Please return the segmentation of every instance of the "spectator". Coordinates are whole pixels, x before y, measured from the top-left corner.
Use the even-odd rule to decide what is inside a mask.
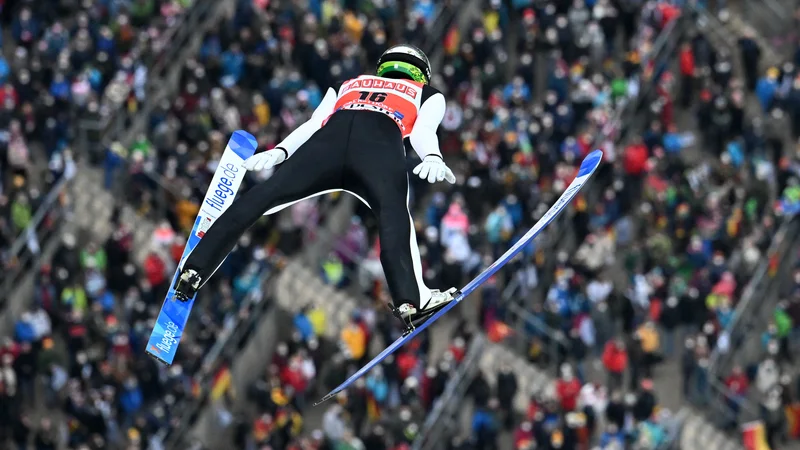
[[[624,342],[620,339],[608,342],[605,346],[602,357],[603,363],[608,373],[608,389],[612,391],[622,388],[623,377],[628,365],[628,356]]]

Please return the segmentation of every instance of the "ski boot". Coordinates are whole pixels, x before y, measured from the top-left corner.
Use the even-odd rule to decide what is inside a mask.
[[[406,336],[415,330],[415,322],[422,320],[431,316],[448,304],[457,296],[458,292],[457,288],[452,288],[443,292],[436,290],[431,290],[431,298],[426,302],[422,306],[419,310],[413,305],[409,303],[405,303],[395,308],[394,305],[390,304],[393,314],[405,324],[406,328],[402,336]]]
[[[184,269],[181,273],[174,287],[175,294],[175,298],[183,302],[189,301],[191,299],[195,296],[200,287],[201,279],[198,273],[192,269]]]

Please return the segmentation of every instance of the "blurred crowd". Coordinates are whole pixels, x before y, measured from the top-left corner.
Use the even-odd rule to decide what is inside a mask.
[[[145,328],[149,328],[141,314],[149,314],[142,305],[155,305],[152,288],[165,280],[157,271],[170,263],[155,257],[136,267],[130,263],[130,233],[122,226],[109,242],[89,243],[72,235],[66,236],[52,263],[43,264],[32,300],[13,328],[3,337],[0,385],[0,442],[10,441],[24,449],[31,440],[37,449],[59,448],[58,443],[70,443],[73,448],[104,448],[109,442],[140,441],[128,432],[142,409],[143,395],[149,402],[167,388],[167,377],[159,377],[155,365],[141,364],[138,350]],[[92,110],[106,115],[121,105],[133,109],[144,100],[148,66],[165,50],[164,37],[174,32],[187,2],[144,0],[116,2],[40,2],[26,0],[3,3],[3,39],[0,57],[0,209],[0,262],[5,273],[26,268],[18,266],[17,254],[9,254],[10,246],[22,235],[31,251],[37,252],[36,233],[23,235],[49,191],[61,177],[75,175],[73,140],[79,118]],[[60,227],[58,214],[51,211],[42,222],[45,229]],[[130,375],[141,369],[139,378]]]
[[[8,253],[10,246],[30,224],[35,213],[45,199],[47,192],[63,175],[72,176],[75,172],[74,159],[80,158],[73,147],[79,120],[88,116],[107,116],[119,109],[134,110],[145,100],[148,69],[166,49],[170,38],[176,31],[184,11],[191,2],[182,0],[136,0],[91,2],[63,1],[53,3],[21,0],[3,6],[4,28],[10,38],[3,42],[0,57],[0,121],[3,131],[0,137],[0,262],[7,268],[16,263]],[[45,227],[55,226],[45,221]]]
[[[159,221],[150,244],[135,248],[131,231],[116,210],[112,220],[115,230],[105,243],[91,236],[66,234],[52,261],[42,263],[32,300],[3,344],[2,357],[0,441],[10,440],[21,447],[31,440],[42,450],[63,442],[71,448],[147,448],[157,430],[176,425],[182,401],[200,395],[197,377],[204,356],[234,318],[246,313],[248,296],[261,296],[261,280],[276,246],[282,254],[300,249],[303,236],[281,232],[270,219],[256,225],[227,259],[215,283],[204,292],[194,319],[203,326],[183,340],[175,365],[164,369],[141,352],[184,244],[184,237],[224,145],[224,136],[241,127],[253,131],[265,145],[288,131],[319,102],[319,92],[342,73],[357,71],[365,56],[352,42],[360,42],[361,35],[374,37],[371,54],[379,53],[388,40],[384,16],[392,17],[392,8],[377,5],[368,16],[354,13],[333,2],[325,2],[316,18],[295,5],[241,1],[232,17],[224,18],[205,38],[199,55],[185,64],[180,97],[153,112],[148,131],[127,148],[116,142],[110,145],[102,162],[108,189],[122,183],[124,195],[144,214]],[[3,208],[3,243],[10,243],[21,228],[8,228],[4,217],[30,217],[36,205],[21,213],[26,178],[42,178],[32,172],[37,154],[42,153],[42,172],[52,172],[51,184],[71,159],[74,118],[107,115],[115,105],[135,112],[146,98],[145,83],[160,42],[188,2],[135,0],[64,5],[58,9],[34,2],[19,2],[12,13],[16,50],[4,62],[9,68],[2,82],[13,144],[2,151],[4,191],[14,193],[13,203]],[[310,228],[325,215],[315,202],[294,209],[291,215]],[[151,200],[166,187],[172,196],[169,209],[157,209]],[[287,68],[291,61],[311,72],[317,77],[300,77],[298,70]],[[417,12],[422,21],[433,18],[424,1]],[[317,31],[320,21],[327,27]]]
[[[487,10],[483,23],[450,50],[443,76],[451,100],[441,145],[447,154],[469,162],[458,166],[461,186],[453,192],[426,193],[424,185],[417,186],[417,229],[428,282],[434,286],[459,286],[482,265],[492,261],[530,227],[556,193],[567,185],[579,159],[595,146],[602,148],[609,163],[593,182],[599,198],[579,198],[570,224],[579,245],[576,253],[549,255],[532,244],[507,281],[491,280],[481,294],[481,324],[491,335],[498,320],[512,319],[505,287],[510,280],[515,286],[511,299],[524,307],[530,361],[548,364],[571,363],[579,382],[599,381],[618,397],[664,381],[658,379],[659,366],[666,361],[680,366],[682,377],[675,385],[687,400],[702,406],[712,400],[707,362],[714,349],[730,345],[724,333],[743,290],[765,256],[777,229],[794,214],[788,204],[796,203],[798,155],[789,148],[783,132],[798,117],[793,108],[796,73],[793,63],[759,73],[760,52],[751,35],[744,35],[738,42],[744,73],[736,78],[731,50],[714,48],[702,30],[693,28],[679,43],[675,65],[643,60],[654,36],[679,14],[667,3],[647,2],[639,13],[645,20],[629,28],[622,8],[599,23],[603,36],[614,35],[602,25],[637,31],[619,41],[633,45],[616,50],[618,67],[601,52],[601,66],[592,66],[592,53],[581,53],[581,39],[559,39],[558,29],[567,37],[570,21],[605,13],[608,2],[598,2],[588,16],[583,1],[560,11],[556,5],[521,10],[522,24],[542,33],[519,33],[520,68],[502,90],[495,71],[506,55],[492,46],[503,46],[503,10]],[[353,283],[383,302],[378,248],[369,214],[364,214],[339,241],[321,267],[326,282],[343,287]],[[630,130],[618,149],[596,137],[614,137],[611,108],[648,89],[640,113],[641,129]],[[540,104],[534,100],[536,75],[525,70],[548,40],[557,49]],[[772,414],[784,427],[783,408],[772,408]],[[738,371],[727,384],[741,390]],[[778,328],[774,323],[765,342],[772,342]],[[553,18],[551,33],[547,27],[548,9]],[[556,340],[556,355],[545,351]],[[732,398],[730,406],[735,413],[739,404]],[[782,405],[795,404],[787,395]],[[590,24],[580,31],[598,30]],[[784,319],[782,335],[789,332]]]
[[[650,1],[636,8],[605,1],[576,3],[524,2],[517,10],[498,2],[485,2],[481,20],[462,32],[451,30],[444,41],[445,63],[432,82],[450,98],[440,140],[443,151],[460,178],[455,189],[445,192],[414,182],[415,216],[426,280],[432,286],[461,286],[467,278],[506,249],[539,218],[572,178],[582,157],[595,146],[606,150],[605,178],[614,178],[616,167],[634,165],[611,143],[616,134],[615,111],[635,97],[659,69],[646,59],[656,37],[677,15],[676,8]],[[431,357],[429,335],[415,342],[327,410],[318,431],[303,434],[301,423],[308,393],[324,393],[346,374],[371,354],[369,344],[376,333],[389,343],[401,331],[384,306],[388,298],[382,282],[374,220],[368,211],[359,211],[344,235],[337,240],[318,268],[326,283],[366,295],[374,302],[361,306],[334,346],[342,351],[324,366],[313,356],[323,344],[317,339],[328,318],[319,310],[304,311],[295,318],[296,333],[290,343],[283,343],[265,379],[256,384],[262,392],[280,392],[285,409],[263,401],[251,421],[240,427],[240,445],[249,429],[251,445],[269,443],[274,449],[295,441],[297,448],[406,448],[421,426],[422,413],[443,387],[442,374],[454,370],[472,333],[461,331],[444,338],[450,343],[441,360]],[[505,428],[515,430],[515,448],[583,448],[600,415],[605,426],[597,433],[603,442],[649,440],[652,449],[667,437],[659,418],[648,372],[623,387],[622,377],[610,373],[608,387],[586,383],[586,389],[609,389],[612,407],[592,405],[586,412],[575,402],[586,378],[579,363],[568,367],[555,392],[533,399],[527,420],[511,411],[515,373],[507,372],[497,376],[511,377],[493,389],[479,376],[472,391],[476,407],[470,432],[453,439],[451,449],[496,448]],[[590,224],[585,198],[580,200],[573,223],[580,242],[592,230],[605,228],[642,199],[619,188],[606,200],[617,207]],[[481,324],[460,323],[455,330],[469,330],[477,324],[500,339],[503,333],[496,325],[506,314],[500,300],[503,283],[493,278],[482,290]],[[518,263],[515,275],[528,293],[537,286],[544,255],[532,245]],[[622,373],[628,368],[628,354],[621,339],[609,343],[596,336],[597,356]],[[553,327],[569,331],[581,308],[555,310],[566,314]],[[659,335],[652,323],[642,324],[640,335],[650,340]],[[638,172],[624,178],[623,182],[643,184],[644,161]],[[518,66],[508,74],[505,69],[511,53],[517,54]],[[667,85],[658,84],[661,101],[672,99]],[[564,362],[575,363],[578,347],[569,350]],[[651,137],[654,146],[662,144],[663,132]],[[422,399],[405,394],[418,388]],[[506,32],[512,24],[519,27],[514,33]],[[545,304],[525,306],[544,310]]]
[[[151,114],[149,126],[151,133],[138,139],[127,149],[112,145],[104,163],[109,186],[121,171],[127,171],[125,192],[129,201],[144,214],[162,216],[162,209],[176,230],[190,228],[215,167],[207,163],[221,152],[230,133],[241,128],[256,136],[261,149],[270,149],[309,117],[321,100],[326,89],[338,80],[344,80],[373,69],[372,64],[387,47],[394,28],[405,25],[398,15],[398,5],[393,2],[340,2],[336,1],[312,2],[310,10],[288,2],[254,2],[241,0],[229,21],[214,28],[203,37],[199,53],[188,60],[183,68],[177,98],[166,100]],[[425,36],[420,32],[436,17],[430,1],[425,0],[409,10],[409,31],[416,43]],[[255,175],[254,180],[264,179],[270,175],[269,171]]]
[[[767,276],[778,286],[763,305],[768,319],[761,323],[747,324],[752,334],[741,340],[747,345],[744,351],[726,346],[721,349],[725,364],[717,375],[727,390],[721,398],[729,407],[723,425],[733,427],[745,417],[755,416],[763,421],[768,443],[774,448],[789,440],[800,439],[800,403],[797,366],[792,355],[797,346],[797,330],[800,317],[798,290],[799,282],[796,248],[789,248],[790,255],[784,264],[771,254]],[[747,35],[738,41],[741,58],[750,69],[745,73],[745,89],[753,93],[757,108],[765,117],[764,121],[756,119],[734,146],[729,145],[728,152],[736,159],[736,155],[749,152],[748,143],[762,149],[763,157],[771,163],[765,171],[775,178],[774,187],[779,195],[774,209],[779,221],[793,217],[798,213],[800,185],[796,168],[799,161],[796,148],[784,144],[783,134],[789,134],[789,142],[798,142],[798,134],[800,78],[797,66],[800,61],[797,57],[778,66],[769,67],[760,74],[756,69],[761,54],[753,46],[751,36]],[[687,341],[687,346],[693,346],[695,342]]]
[[[503,430],[513,431],[510,435],[512,442],[507,448],[522,449],[540,448],[553,449],[573,449],[600,448],[606,449],[639,448],[655,449],[670,444],[675,435],[677,423],[668,411],[659,408],[652,380],[644,379],[640,385],[627,391],[616,389],[609,391],[602,383],[580,382],[570,365],[564,364],[560,369],[560,376],[542,391],[531,395],[524,413],[519,417],[512,413],[518,386],[518,376],[508,367],[500,367],[496,379],[496,389],[492,390],[481,374],[474,380],[471,392],[476,410],[472,419],[472,436],[474,448],[497,448],[498,441],[496,436]]]
[[[765,322],[757,323],[745,339],[749,345],[746,349],[733,354],[732,365],[724,365],[717,373],[727,390],[719,399],[729,407],[722,425],[731,428],[741,422],[741,417],[755,417],[763,421],[767,443],[774,449],[791,441],[800,439],[800,372],[794,355],[799,346],[798,334],[800,319],[800,252],[793,247],[781,273],[785,275],[785,279],[778,277],[778,267],[770,267],[769,276],[774,278],[777,285],[775,292],[770,294],[769,304],[763,305],[768,318]]]
[[[132,231],[123,223],[117,223],[115,231],[106,242],[97,242],[67,233],[51,262],[41,266],[31,303],[15,323],[12,336],[4,338],[2,353],[0,441],[10,440],[23,449],[32,438],[37,449],[57,448],[55,443],[63,443],[72,448],[146,448],[153,434],[180,417],[180,402],[198,395],[195,374],[199,374],[204,357],[219,338],[227,321],[242,314],[250,304],[244,301],[249,296],[262,296],[260,280],[271,265],[263,247],[245,243],[230,256],[221,270],[223,275],[202,297],[195,315],[201,327],[184,338],[175,363],[167,369],[142,352],[183,248],[170,242],[161,242],[161,252],[151,251],[142,263],[135,262]]]
[[[294,330],[289,339],[279,344],[264,374],[246,392],[252,408],[239,419],[234,444],[239,448],[336,449],[407,449],[419,435],[424,419],[459,364],[463,361],[472,333],[467,325],[454,332],[451,343],[441,358],[433,359],[430,334],[426,333],[391,357],[347,390],[317,409],[324,412],[320,419],[318,412],[311,411],[310,404],[340,383],[354,366],[365,363],[372,355],[370,342],[376,338],[395,339],[395,318],[390,314],[384,314],[368,304],[355,310],[335,340],[324,339],[328,319],[322,310],[312,307],[298,312],[293,319]]]
[[[743,80],[733,76],[732,56],[695,31],[681,43],[675,68],[648,59],[657,37],[680,13],[667,1],[578,0],[574,2],[486,0],[479,20],[464,30],[450,28],[438,45],[445,55],[432,83],[450,99],[440,138],[443,153],[460,179],[451,191],[414,182],[415,217],[427,282],[434,287],[458,286],[515,242],[571,181],[583,156],[596,147],[605,150],[605,162],[588,193],[577,200],[568,225],[579,247],[573,256],[531,244],[504,278],[492,279],[480,293],[480,324],[460,320],[441,357],[433,357],[431,335],[423,335],[327,408],[316,431],[306,422],[310,402],[371,356],[373,337],[389,343],[401,331],[387,310],[372,214],[361,210],[319,267],[326,282],[367,295],[375,303],[361,306],[334,342],[322,339],[328,318],[319,310],[306,310],[294,317],[295,333],[278,347],[262,379],[247,393],[257,412],[242,419],[235,436],[237,448],[338,449],[406,449],[479,328],[503,337],[498,324],[511,318],[505,286],[513,284],[511,300],[530,312],[524,332],[530,361],[563,367],[552,390],[532,399],[526,415],[512,413],[517,375],[500,367],[494,388],[480,374],[469,391],[475,408],[469,432],[452,440],[452,450],[500,448],[497,440],[512,436],[514,448],[580,449],[592,434],[604,449],[642,439],[653,449],[668,435],[653,387],[662,361],[680,358],[684,397],[699,404],[709,401],[707,359],[789,205],[799,201],[796,154],[785,148],[780,129],[800,133],[795,64],[770,69],[761,77],[758,49],[746,35],[739,43],[745,67]],[[248,233],[204,293],[193,319],[202,329],[182,343],[176,364],[166,369],[142,355],[141,349],[229,133],[243,128],[257,137],[260,148],[270,148],[311,114],[329,84],[372,70],[372,64],[392,41],[419,43],[447,2],[416,0],[402,9],[395,1],[310,1],[305,9],[292,2],[238,0],[234,12],[203,36],[200,51],[182,67],[179,95],[156,106],[143,133],[130,145],[110,143],[101,162],[107,189],[122,187],[125,201],[159,224],[143,263],[134,258],[131,230],[115,216],[115,231],[106,243],[70,234],[38,275],[34,298],[0,351],[0,438],[46,450],[62,440],[74,448],[146,448],[156,430],[176,422],[176,405],[199,394],[194,375],[227,318],[239,315],[248,295],[260,295],[260,276],[270,268],[271,249],[295,253],[325,213],[316,201],[295,205],[284,223],[266,219]],[[135,112],[146,99],[147,74],[190,1],[127,0],[93,2],[16,2],[8,27],[14,38],[0,58],[1,119],[8,130],[0,141],[0,256],[26,227],[46,190],[72,166],[75,118],[107,115],[115,106]],[[627,133],[621,146],[617,111],[642,100],[642,128]],[[755,114],[746,107],[753,97],[763,111]],[[245,180],[248,185],[271,175],[261,172]],[[792,333],[776,318],[775,332]],[[555,338],[557,354],[544,351]],[[728,384],[740,389],[741,376]]]

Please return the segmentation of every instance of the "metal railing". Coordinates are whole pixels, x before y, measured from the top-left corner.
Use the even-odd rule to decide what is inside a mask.
[[[617,143],[623,142],[631,131],[643,129],[646,123],[647,114],[641,114],[648,105],[658,80],[653,78],[642,80],[640,74],[635,76],[642,86],[639,95],[618,107],[615,115],[592,143],[592,148],[598,148],[607,140],[612,139]],[[538,324],[537,328],[545,334],[550,352],[557,352],[564,339],[563,333],[548,326],[539,319],[528,312],[524,303],[526,297],[516,296],[519,286],[515,278],[503,292],[503,302],[506,306],[510,321],[516,328],[517,349],[522,350],[524,342],[522,339],[530,334],[525,328],[531,324]],[[533,293],[526,298],[542,299],[546,297],[547,290],[551,283],[556,264],[555,256],[559,249],[573,254],[576,246],[580,244],[573,239],[575,233],[569,225],[569,214],[565,214],[559,219],[561,223],[549,227],[555,235],[552,239],[541,239],[544,254],[549,255],[544,267],[539,270],[539,282]],[[678,18],[667,25],[656,39],[651,52],[644,56],[640,66],[647,67],[652,62],[657,67],[672,55],[685,31],[684,18]],[[610,185],[612,177],[596,177],[592,182],[592,186],[585,195],[587,204],[586,209],[592,211],[602,194]]]
[[[796,218],[787,220],[781,225],[775,234],[765,257],[755,270],[734,310],[734,316],[731,322],[721,333],[725,334],[729,347],[724,353],[715,347],[710,357],[708,370],[709,390],[711,401],[699,406],[713,423],[728,427],[740,422],[759,417],[759,404],[751,398],[740,398],[730,391],[722,382],[737,362],[748,361],[754,358],[753,352],[744,348],[748,342],[747,337],[758,330],[758,326],[766,323],[774,308],[774,303],[768,306],[763,302],[773,299],[774,282],[780,276],[768,277],[769,260],[775,258],[780,261],[779,267],[785,266],[790,249],[800,244],[798,234],[800,226]],[[725,27],[712,12],[692,2],[686,4],[695,19],[715,41],[727,47],[730,52],[737,52],[735,41]],[[759,20],[757,15],[774,14],[780,8],[785,10],[786,6],[770,0],[768,5],[759,1],[757,5],[765,11],[746,15],[747,20]],[[740,7],[751,10],[757,6],[749,1],[745,0]],[[773,25],[777,29],[781,29],[781,20],[776,20]],[[770,194],[772,201],[777,197],[778,193],[771,189]],[[737,398],[735,408],[729,399]],[[792,18],[793,12],[784,18]]]
[[[192,42],[200,33],[204,33],[214,24],[225,18],[218,13],[228,2],[221,0],[197,0],[184,16],[180,25],[175,27],[173,32],[163,37],[165,50],[157,56],[154,65],[148,70],[147,95],[142,105],[134,111],[128,111],[122,104],[103,107],[116,112],[112,114],[101,114],[93,118],[84,118],[78,121],[76,140],[92,163],[96,163],[105,158],[105,152],[113,142],[120,142],[125,151],[121,156],[124,162],[117,170],[112,189],[118,198],[126,200],[127,189],[132,185],[131,163],[127,158],[127,146],[132,143],[137,134],[146,132],[146,120],[161,102],[169,97],[177,82]],[[167,196],[171,191],[162,176],[152,170],[144,170],[140,172],[159,187],[154,194],[158,213],[163,213],[170,204]]]
[[[779,281],[785,278],[791,270],[790,258],[795,255],[794,249],[800,248],[800,219],[794,218],[782,224],[763,260],[759,265],[751,281],[745,289],[742,297],[735,309],[732,322],[720,333],[724,333],[729,344],[724,352],[715,347],[709,358],[709,365],[707,372],[709,387],[709,400],[697,406],[703,411],[711,422],[723,428],[728,429],[745,422],[760,418],[760,400],[757,395],[740,396],[732,392],[723,382],[735,365],[746,366],[756,361],[761,356],[760,345],[760,337],[772,315],[779,300]],[[769,268],[772,260],[777,260],[778,273],[769,276]]]
[[[179,56],[185,51],[185,47],[200,29],[201,22],[208,17],[210,11],[221,3],[214,0],[196,0],[180,19],[181,23],[174,26],[164,35],[159,37],[163,47],[164,51],[155,57],[155,61],[148,71],[145,102],[149,104],[158,104],[152,96],[163,89],[165,81],[171,79],[172,73],[182,68],[176,66],[176,61],[180,60]],[[79,146],[92,154],[98,155],[114,140],[126,134],[130,125],[134,122],[134,118],[142,114],[142,110],[130,111],[121,102],[102,105],[102,109],[109,114],[101,114],[96,118],[82,118],[77,125],[77,141],[83,145]],[[100,139],[93,139],[89,136],[95,136]]]
[[[267,294],[270,282],[277,274],[276,267],[281,265],[282,256],[275,256],[261,274],[261,289],[249,292],[238,309],[223,320],[223,329],[217,336],[215,343],[203,359],[198,370],[194,371],[193,382],[199,389],[200,395],[196,397],[187,397],[181,404],[174,407],[175,411],[180,411],[179,419],[164,426],[155,433],[153,439],[161,443],[165,449],[184,448],[181,444],[204,408],[209,403],[215,375],[223,366],[225,361],[232,360],[242,349],[255,324],[259,323],[272,305]],[[238,319],[240,311],[249,311],[244,320]]]
[[[71,180],[63,176],[57,181],[33,216],[28,226],[17,238],[10,248],[9,253],[8,267],[4,268],[3,280],[0,284],[0,312],[5,309],[9,296],[13,293],[13,289],[31,269],[35,267],[38,254],[58,235],[58,229],[69,213],[67,205],[68,201],[65,197],[66,188],[70,184]],[[38,247],[36,253],[30,248],[29,243],[32,238],[36,240]]]
[[[727,2],[734,14],[738,13],[745,23],[754,29],[767,41],[772,51],[781,56],[791,58],[795,50],[796,36],[794,16],[796,5],[786,4],[792,2],[782,2],[775,0],[740,0]]]
[[[447,448],[448,436],[461,431],[461,426],[458,422],[458,414],[471,384],[478,372],[479,367],[478,363],[482,357],[487,345],[486,337],[477,333],[473,338],[463,360],[456,370],[450,377],[445,389],[441,396],[436,401],[422,426],[417,438],[412,445],[412,450],[438,450]]]
[[[64,211],[59,211],[58,207],[64,202],[65,195],[71,181],[62,177],[50,189],[44,200],[35,213],[29,226],[19,235],[9,251],[9,260],[13,266],[5,270],[0,296],[0,309],[4,308],[7,297],[11,291],[10,287],[18,283],[33,263],[35,256],[28,251],[27,246],[31,233],[35,233],[41,249],[55,236],[65,216]],[[91,156],[92,149],[88,137],[91,132],[101,133],[106,141],[112,136],[119,136],[130,121],[132,114],[121,102],[116,103],[104,93],[101,109],[108,113],[97,120],[78,119],[77,136],[74,147],[79,157]],[[180,47],[170,45],[180,43],[180,36],[189,33],[192,21],[187,20],[196,16],[197,9],[191,9],[184,15],[178,16],[179,23],[174,24],[162,35],[158,39],[165,51],[161,56],[155,55],[156,60],[149,71],[148,93],[159,85],[159,79],[169,67],[171,56]],[[208,0],[199,0],[198,4],[213,4]]]
[[[739,346],[756,323],[766,323],[773,310],[765,307],[765,301],[769,300],[768,292],[779,276],[772,277],[768,276],[771,259],[775,258],[779,260],[778,266],[784,269],[788,269],[787,259],[792,256],[791,248],[797,248],[800,243],[800,220],[796,218],[788,220],[781,225],[763,259],[756,269],[753,276],[743,292],[741,299],[734,310],[733,317],[729,324],[722,332],[726,333],[731,344],[725,352],[715,349],[710,358],[709,371],[716,374],[727,374],[732,368],[735,359],[745,356],[738,352]]]
[[[68,214],[59,207],[67,202],[66,197],[71,180],[62,177],[50,189],[44,200],[35,213],[29,226],[17,238],[8,253],[11,266],[5,269],[5,275],[0,286],[0,310],[4,309],[8,296],[12,291],[11,287],[17,285],[35,264],[36,255],[28,249],[28,242],[33,232],[41,248],[47,246],[58,234],[58,230]],[[96,132],[102,134],[104,142],[115,136],[119,136],[130,121],[131,113],[121,104],[106,104],[101,107],[109,113],[97,121],[78,120],[77,133],[74,148],[78,149],[77,156],[92,158],[93,149],[89,137],[89,133]],[[169,43],[180,43],[180,36],[188,33],[191,28],[179,23],[168,29],[160,38],[166,51],[165,55],[172,54],[179,46],[174,47]],[[159,83],[159,79],[168,68],[171,57],[158,58],[149,74],[148,92],[153,90]],[[197,17],[193,13],[196,9],[190,9],[185,18]],[[202,0],[197,3],[209,5],[213,3],[207,0]],[[183,15],[177,20],[184,20]],[[193,23],[186,21],[186,25]]]
[[[269,312],[270,302],[266,300],[273,280],[280,274],[280,269],[285,267],[286,256],[276,253],[269,260],[261,275],[260,290],[249,292],[237,312],[223,319],[223,331],[218,335],[214,345],[207,353],[193,379],[200,388],[200,396],[187,398],[178,410],[182,411],[179,424],[169,424],[155,432],[155,439],[164,445],[166,449],[177,448],[185,439],[204,409],[209,403],[209,397],[214,376],[226,361],[236,360],[236,355],[245,348],[253,327]],[[321,223],[320,228],[324,227],[324,220],[336,205],[331,202],[326,202],[319,212]],[[318,235],[305,233],[303,242],[305,246],[316,241]],[[239,320],[238,311],[250,310],[245,319]]]
[[[452,0],[445,0],[444,3],[437,12],[436,18],[432,20],[428,30],[419,46],[427,55],[431,55],[441,47],[442,40],[458,15],[459,8],[455,6],[459,3]]]

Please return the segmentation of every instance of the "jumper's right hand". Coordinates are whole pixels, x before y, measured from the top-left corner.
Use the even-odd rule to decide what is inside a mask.
[[[281,148],[277,147],[275,148],[249,157],[243,164],[244,168],[249,171],[260,171],[272,168],[286,160],[287,152]]]

